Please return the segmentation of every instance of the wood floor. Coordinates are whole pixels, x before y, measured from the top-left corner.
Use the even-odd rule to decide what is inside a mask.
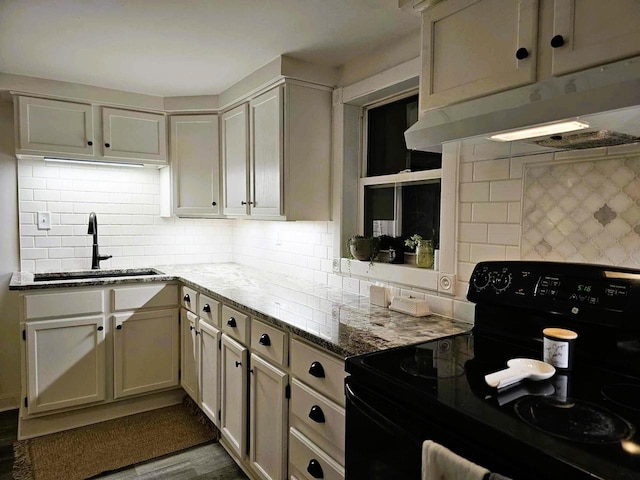
[[[216,443],[210,443],[195,447],[170,455],[96,477],[102,480],[149,480],[153,479],[180,480],[247,480],[246,476],[226,452],[222,446]],[[12,480],[13,457],[13,443],[17,438],[17,422],[18,410],[0,412],[0,480]]]

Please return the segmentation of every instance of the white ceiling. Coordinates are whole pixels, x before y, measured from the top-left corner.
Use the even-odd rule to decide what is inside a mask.
[[[398,9],[398,0],[0,0],[0,72],[45,78],[162,96],[215,95],[282,54],[328,66],[339,66],[417,31],[420,27],[420,18]]]

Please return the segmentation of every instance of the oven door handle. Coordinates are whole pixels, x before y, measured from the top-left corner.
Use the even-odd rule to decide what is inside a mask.
[[[345,395],[348,403],[350,402],[359,412],[384,430],[399,438],[404,438],[409,437],[418,442],[423,440],[417,438],[411,433],[398,426],[396,422],[392,421],[374,407],[368,403],[355,393],[351,385],[347,383],[345,386]]]

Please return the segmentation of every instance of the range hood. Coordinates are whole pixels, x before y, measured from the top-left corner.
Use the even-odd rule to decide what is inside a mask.
[[[425,112],[417,122],[405,132],[407,147],[413,150],[440,151],[443,143],[468,139],[474,143],[494,143],[488,138],[493,134],[562,121],[575,120],[588,124],[588,128],[577,132],[515,141],[527,145],[523,152],[532,153],[640,142],[640,60],[634,59],[560,77],[553,77],[540,82],[511,90]]]

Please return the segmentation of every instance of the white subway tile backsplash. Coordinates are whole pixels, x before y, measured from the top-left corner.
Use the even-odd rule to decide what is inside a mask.
[[[478,243],[487,243],[488,228],[486,224],[460,223],[459,228],[459,239],[461,242]]]
[[[508,203],[498,203],[494,202],[492,203],[476,203],[472,204],[472,213],[471,220],[475,223],[493,223],[506,222],[508,215]]]
[[[520,225],[513,225],[491,224],[488,227],[488,243],[500,245],[510,245],[515,246],[520,244],[520,239],[521,229]]]
[[[490,182],[480,182],[476,183],[460,183],[459,198],[460,202],[485,202],[489,201],[490,193]]]
[[[522,199],[522,182],[519,178],[514,180],[508,180],[491,182],[490,189],[490,202],[519,201]]]
[[[502,159],[498,160],[480,161],[473,163],[473,181],[476,182],[509,179],[510,165],[509,159]]]
[[[506,247],[498,245],[478,244],[471,244],[470,249],[469,261],[472,263],[476,263],[481,261],[494,260],[506,260]]]

